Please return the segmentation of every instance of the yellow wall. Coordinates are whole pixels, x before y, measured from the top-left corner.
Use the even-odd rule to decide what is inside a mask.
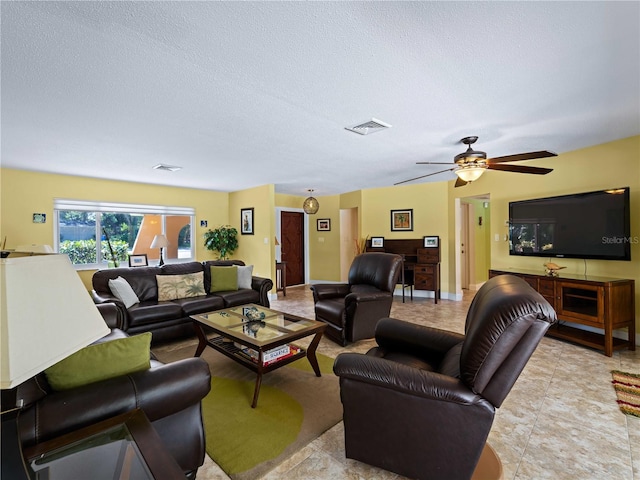
[[[310,278],[314,280],[334,281],[339,280],[341,275],[340,268],[340,195],[317,197],[320,207],[316,214],[308,216],[309,222],[309,269]],[[317,219],[330,219],[331,223],[331,231],[317,231]]]
[[[274,186],[269,184],[229,194],[229,224],[238,229],[238,248],[232,257],[241,259],[248,265],[254,265],[254,275],[269,278],[275,278],[275,245]],[[254,235],[241,235],[241,210],[245,208],[254,208]]]
[[[202,236],[207,229],[200,227],[200,220],[207,220],[210,227],[221,224],[227,224],[229,208],[227,193],[202,190],[161,186],[41,173],[2,168],[0,172],[0,238],[6,238],[6,248],[10,249],[21,244],[54,244],[54,236],[53,200],[57,198],[112,202],[193,207],[196,212],[195,240],[196,256],[198,260],[214,259],[215,255],[204,248]],[[32,213],[45,213],[47,217],[45,224],[36,224],[32,222]],[[94,270],[79,272],[83,281],[89,289]]]
[[[275,206],[278,207],[296,209],[302,209],[303,202],[306,197],[284,194],[279,194],[275,193]]]
[[[448,235],[449,225],[450,207],[447,201],[448,191],[447,182],[433,182],[427,183],[362,190],[361,224],[361,233],[362,237],[380,236],[391,239],[400,239],[421,238],[425,236],[439,236],[441,244],[441,283],[443,287],[448,285],[450,276],[449,261],[449,250],[453,247]],[[413,208],[413,231],[391,232],[391,210],[409,209]],[[447,292],[446,288],[442,289]]]
[[[320,207],[316,214],[304,216],[308,222],[309,262],[309,278],[315,281],[338,281],[340,277],[340,196],[332,196],[316,197]],[[299,196],[283,194],[275,194],[275,206],[286,209],[301,209],[306,196]],[[317,231],[317,219],[331,219],[331,231]]]

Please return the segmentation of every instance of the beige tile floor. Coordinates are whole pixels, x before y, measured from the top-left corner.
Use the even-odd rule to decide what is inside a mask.
[[[505,480],[541,479],[622,480],[640,479],[640,419],[622,414],[617,407],[615,393],[611,385],[611,369],[640,373],[640,352],[620,351],[610,358],[597,351],[550,338],[544,338],[496,416],[488,441],[501,458]],[[283,479],[401,479],[398,475],[344,458],[343,424],[339,423],[265,476],[264,480]],[[422,298],[402,303],[401,297],[395,298],[390,316],[462,333],[467,309],[474,292],[466,292],[462,301],[443,300],[436,305],[430,300]],[[272,308],[313,318],[313,301],[308,285],[286,289],[288,295],[272,302]],[[318,352],[334,357],[344,351],[366,352],[374,343],[371,339],[342,348],[323,337]],[[229,478],[208,457],[197,476],[198,480],[216,480]]]

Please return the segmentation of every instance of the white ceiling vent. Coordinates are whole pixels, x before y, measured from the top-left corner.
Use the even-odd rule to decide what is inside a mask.
[[[182,169],[182,167],[162,164],[158,164],[153,167],[153,169],[159,170],[170,171],[172,172],[177,171]]]
[[[361,135],[366,135],[380,131],[384,130],[391,127],[391,125],[374,118],[371,119],[371,120],[364,123],[353,126],[345,127],[345,129]]]

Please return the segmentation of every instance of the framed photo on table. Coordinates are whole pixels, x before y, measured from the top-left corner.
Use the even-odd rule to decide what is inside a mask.
[[[254,235],[254,208],[246,208],[241,210],[241,235]]]
[[[133,254],[128,256],[128,259],[129,267],[144,267],[148,266],[148,259],[146,254]]]
[[[371,240],[371,248],[383,248],[384,246],[384,237],[372,237]]]
[[[331,229],[331,220],[329,219],[318,219],[317,222],[317,231],[330,231]]]
[[[391,231],[413,231],[413,209],[405,209],[403,210],[391,210]]]
[[[423,238],[423,247],[426,248],[434,248],[438,247],[439,236],[426,236],[424,237]]]

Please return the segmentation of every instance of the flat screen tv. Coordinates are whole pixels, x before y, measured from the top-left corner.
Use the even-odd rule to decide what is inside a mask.
[[[513,202],[509,202],[509,221],[510,255],[615,260],[631,260],[630,213],[629,187]]]

